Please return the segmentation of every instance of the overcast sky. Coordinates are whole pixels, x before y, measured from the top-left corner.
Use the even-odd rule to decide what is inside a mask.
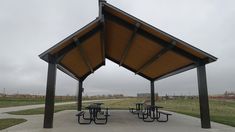
[[[45,94],[46,87],[47,67],[47,63],[40,59],[38,55],[93,20],[98,16],[98,0],[0,0],[0,92],[5,91],[10,94],[18,93]],[[107,0],[107,2],[166,32],[195,46],[217,57],[218,61],[207,65],[207,77],[209,94],[215,94],[224,93],[224,91],[235,91],[235,52],[235,47],[234,43],[235,35],[235,0],[176,0],[178,1],[169,0]],[[116,94],[135,95],[140,92],[150,92],[150,82],[139,76],[107,60],[106,66],[102,67],[84,81],[85,94],[91,95],[98,94]],[[170,94],[180,95],[185,94],[194,95],[198,95],[196,70],[195,69],[155,82],[155,91],[161,95]],[[74,95],[77,90],[77,82],[58,70],[57,74],[56,95]]]

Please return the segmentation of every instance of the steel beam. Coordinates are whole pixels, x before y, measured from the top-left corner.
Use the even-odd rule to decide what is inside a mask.
[[[79,79],[80,77],[76,74],[78,73],[76,73],[71,70],[69,69],[71,68],[69,68],[65,65],[61,63],[58,64],[60,65],[64,68],[71,73],[77,78]]]
[[[197,68],[198,85],[199,93],[200,112],[201,122],[201,127],[204,128],[211,128],[210,119],[209,105],[208,100],[207,82],[206,77],[206,69],[205,64],[201,64],[203,65],[199,65]]]
[[[91,72],[92,73],[93,73],[93,69],[90,61],[87,56],[87,53],[86,55],[79,40],[78,39],[74,39],[74,41],[76,44],[78,48],[78,50],[83,60]]]
[[[105,64],[105,60],[106,48],[105,47],[106,43],[105,39],[106,41],[105,35],[106,37],[105,33],[106,34],[105,24],[104,15],[100,16],[102,17],[101,20],[101,24],[102,26],[100,35],[101,45],[101,50],[102,58]]]
[[[57,64],[57,67],[58,69],[66,74],[76,80],[79,80],[79,78],[78,78],[74,75],[68,70],[64,68],[64,67],[59,64]]]
[[[121,56],[121,60],[120,61],[119,66],[121,66],[125,60],[127,55],[128,55],[129,50],[132,44],[138,30],[140,26],[140,25],[141,24],[137,23],[136,22],[135,27],[131,36],[127,43],[125,48]]]
[[[168,46],[168,47],[163,48],[162,50],[157,53],[145,63],[139,68],[135,74],[137,74],[142,71],[143,71],[149,66],[156,61],[163,55],[166,53],[175,46],[175,42],[173,42],[173,44]]]
[[[54,58],[50,56],[48,66],[47,84],[46,95],[45,103],[44,118],[44,123],[43,127],[46,128],[53,128],[53,123],[54,107],[55,90],[56,80],[56,65],[55,61],[56,62]]]
[[[82,99],[83,85],[83,80],[79,80],[78,83],[78,89],[77,102],[77,110],[80,111],[82,110]]]
[[[150,93],[151,91],[151,106],[155,106],[155,98],[154,85],[154,81],[151,81],[150,83],[151,89]]]

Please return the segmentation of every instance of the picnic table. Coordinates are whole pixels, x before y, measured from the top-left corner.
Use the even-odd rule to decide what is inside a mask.
[[[172,115],[172,114],[158,110],[164,107],[153,105],[155,106],[144,104],[146,103],[141,103],[137,102],[139,103],[135,103],[135,108],[129,108],[129,111],[134,114],[137,114],[139,119],[141,119],[145,122],[154,122],[152,121],[157,120],[159,122],[167,122],[168,120],[168,116]],[[165,115],[165,118],[164,119],[160,119],[160,117],[163,115]]]
[[[78,123],[81,124],[91,124],[91,123],[93,120],[95,124],[106,124],[108,119],[109,114],[108,113],[108,108],[105,109],[105,111],[102,111],[101,105],[104,103],[93,103],[86,107],[87,111],[88,109],[88,117],[85,116],[85,113],[86,112],[82,111],[77,114],[78,118]],[[83,120],[88,121],[86,122],[81,122],[81,118],[82,116]]]
[[[153,105],[155,106],[149,105],[145,105],[145,110],[142,111],[138,113],[138,118],[143,119],[144,122],[154,122],[152,121],[157,120],[159,122],[167,122],[168,120],[168,116],[172,115],[172,114],[158,110],[161,108],[162,108],[164,107]],[[166,118],[164,119],[160,119],[161,115],[165,115]]]

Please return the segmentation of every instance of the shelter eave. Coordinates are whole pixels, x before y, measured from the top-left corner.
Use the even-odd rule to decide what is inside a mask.
[[[66,38],[50,48],[44,52],[39,55],[40,58],[47,62],[49,62],[48,55],[51,54],[52,51],[56,49],[56,48],[60,46],[67,41],[71,39],[73,39],[73,37],[80,33],[85,31],[86,29],[95,24],[100,22],[101,20],[100,16],[99,18],[98,16],[97,18],[88,24],[86,25],[82,28],[72,34]]]

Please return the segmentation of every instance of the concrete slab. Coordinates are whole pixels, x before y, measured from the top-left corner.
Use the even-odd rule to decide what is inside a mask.
[[[165,123],[155,122],[148,123],[141,120],[137,118],[137,116],[132,114],[125,110],[116,110],[110,111],[111,115],[107,124],[105,125],[97,125],[93,123],[89,125],[81,125],[77,123],[77,119],[75,115],[77,111],[71,110],[66,110],[68,111],[63,111],[55,114],[54,123],[54,129],[42,129],[43,119],[43,115],[24,116],[11,116],[21,118],[22,117],[28,120],[28,121],[19,125],[3,130],[3,131],[8,132],[76,132],[80,131],[95,132],[127,132],[125,131],[132,132],[157,132],[155,131],[164,132],[172,132],[170,131],[179,132],[235,132],[235,128],[228,126],[216,123],[212,123],[212,129],[204,129],[200,128],[200,120],[197,118],[175,113],[170,117],[169,121]],[[6,115],[6,116],[10,116],[12,115]]]

